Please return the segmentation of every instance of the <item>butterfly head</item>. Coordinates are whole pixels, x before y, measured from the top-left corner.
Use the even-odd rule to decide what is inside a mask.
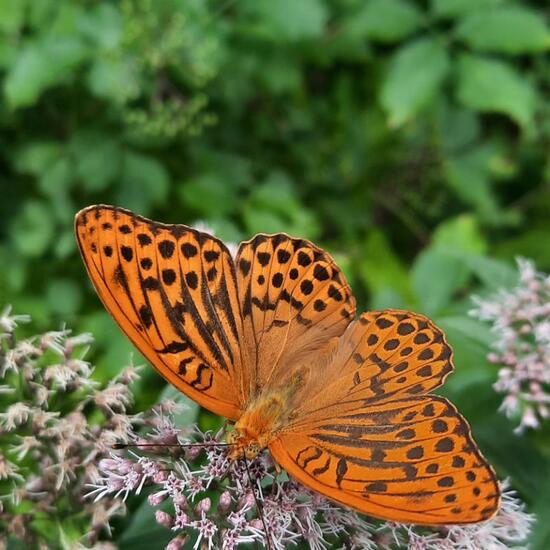
[[[228,434],[227,442],[232,446],[229,455],[232,460],[235,460],[245,458],[249,460],[256,458],[262,449],[259,442],[255,439],[252,439],[240,429],[236,428]]]

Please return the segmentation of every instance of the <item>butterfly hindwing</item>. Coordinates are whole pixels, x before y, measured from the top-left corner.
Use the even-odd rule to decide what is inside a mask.
[[[472,441],[467,423],[452,404],[442,397],[430,396],[419,396],[395,400],[364,408],[361,412],[343,414],[336,408],[325,408],[325,418],[288,428],[269,444],[269,448],[276,461],[295,478],[308,487],[336,501],[378,518],[407,523],[428,524],[455,524],[476,522],[490,518],[498,510],[499,490],[495,475]]]
[[[140,351],[169,382],[200,404],[228,418],[237,418],[244,402],[240,380],[242,365],[239,343],[242,337],[242,327],[233,262],[227,248],[217,239],[183,225],[168,225],[156,223],[124,210],[108,206],[94,206],[77,213],[75,224],[78,243],[89,274],[100,297],[115,320]]]
[[[424,316],[401,310],[388,310],[363,314],[349,325],[324,362],[326,366],[324,379],[306,389],[296,404],[289,423],[269,445],[274,458],[292,475],[307,486],[335,500],[377,517],[395,521],[424,524],[469,523],[486,519],[494,514],[498,506],[499,490],[494,473],[477,449],[470,435],[469,427],[453,405],[444,398],[424,395],[440,385],[452,370],[452,353],[441,331]]]
[[[355,314],[355,301],[343,275],[329,255],[308,241],[292,238],[284,234],[258,235],[248,242],[241,243],[236,260],[237,277],[240,292],[247,360],[251,365],[257,386],[262,387],[279,379],[279,375],[288,373],[299,360],[299,356],[315,350],[331,338],[342,334]]]

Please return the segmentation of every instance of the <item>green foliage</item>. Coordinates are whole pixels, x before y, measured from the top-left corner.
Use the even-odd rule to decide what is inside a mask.
[[[496,9],[485,10],[468,14],[457,27],[456,35],[472,48],[478,50],[514,54],[523,54],[547,50],[550,45],[550,34],[545,21],[541,14],[518,6],[503,6]]]
[[[535,114],[537,101],[535,90],[529,81],[524,80],[521,74],[506,62],[472,55],[464,55],[459,59],[458,72],[459,83],[457,91],[457,97],[466,107],[483,112],[494,112],[506,114],[521,126],[529,128]]]
[[[0,303],[10,302],[44,328],[55,322],[94,332],[99,347],[97,378],[110,379],[128,359],[132,346],[121,336],[91,290],[73,239],[72,222],[76,210],[93,203],[117,204],[163,221],[190,223],[203,219],[223,238],[235,242],[259,232],[283,231],[311,239],[330,250],[349,278],[361,308],[405,307],[429,314],[442,323],[456,349],[457,372],[448,386],[461,405],[475,404],[478,393],[490,399],[496,369],[485,361],[491,338],[467,315],[469,294],[514,284],[513,257],[531,256],[542,270],[549,271],[550,194],[548,190],[550,126],[547,106],[549,33],[543,0],[362,0],[240,1],[206,0],[0,0],[0,264]],[[548,443],[534,437],[506,434],[505,453],[521,447],[526,464],[500,455],[499,436],[475,407],[469,406],[471,424],[481,426],[482,445],[513,480],[526,475],[530,456],[548,455]],[[162,386],[152,370],[141,390],[138,406],[154,402]],[[548,511],[529,482],[521,483],[522,496],[543,515]],[[545,548],[548,527],[541,525],[536,550]],[[133,532],[120,529],[123,540],[134,541]],[[497,430],[512,430],[503,420]]]
[[[347,31],[375,41],[392,43],[400,40],[410,35],[420,27],[422,20],[422,13],[415,5],[404,0],[371,0],[366,2],[361,10],[350,23]]]
[[[388,73],[383,83],[381,91],[381,102],[388,112],[389,125],[400,125],[416,115],[423,108],[434,99],[448,71],[449,63],[447,52],[441,44],[432,39],[421,39],[411,43],[407,43],[396,51],[390,62]]]

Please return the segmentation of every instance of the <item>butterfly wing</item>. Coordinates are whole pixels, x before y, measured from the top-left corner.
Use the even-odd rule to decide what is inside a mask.
[[[499,489],[494,473],[473,442],[468,425],[452,404],[442,397],[422,395],[439,386],[452,370],[452,353],[441,331],[425,317],[405,311],[388,310],[364,314],[350,325],[339,341],[326,364],[324,380],[306,388],[299,398],[290,423],[268,446],[274,458],[293,476],[307,486],[337,501],[374,516],[394,521],[424,524],[469,523],[486,519],[495,513],[499,500]]]
[[[467,424],[451,403],[442,397],[430,396],[417,396],[383,403],[366,408],[362,412],[338,416],[339,412],[327,409],[327,419],[299,428],[288,428],[269,444],[269,448],[275,460],[292,476],[306,486],[340,503],[354,508],[363,513],[391,521],[430,525],[472,523],[488,519],[497,511],[499,503],[499,487],[494,473],[475,446]]]
[[[243,319],[245,353],[251,369],[249,383],[252,396],[259,389],[279,382],[292,372],[313,352],[327,345],[330,339],[341,335],[355,315],[355,302],[344,276],[328,254],[308,241],[292,238],[284,234],[258,235],[251,240],[241,244],[236,257],[237,275]]]
[[[80,211],[74,220],[77,240],[89,275],[107,310],[138,349],[170,383],[201,405],[216,413],[232,419],[238,418],[245,400],[241,383],[242,362],[239,343],[242,339],[242,325],[233,260],[225,245],[213,237],[183,225],[167,225],[154,222],[122,209],[109,206],[93,206]]]
[[[441,385],[453,369],[452,352],[441,330],[426,317],[411,312],[398,310],[387,310],[364,313],[350,324],[335,348],[326,371],[327,376],[318,382],[316,387],[305,388],[309,395],[315,395],[315,399],[302,398],[298,412],[300,416],[308,416],[332,403],[335,395],[339,395],[341,405],[351,412],[356,407],[362,408],[370,404],[397,398],[425,394]]]

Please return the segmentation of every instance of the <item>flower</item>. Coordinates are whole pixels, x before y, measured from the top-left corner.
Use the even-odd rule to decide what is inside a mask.
[[[494,387],[496,391],[505,395],[501,409],[507,416],[520,419],[517,433],[529,428],[537,428],[550,414],[550,276],[538,272],[532,262],[524,259],[518,259],[519,281],[516,287],[508,291],[502,290],[486,299],[473,297],[476,307],[469,313],[481,320],[491,322],[493,331],[496,337],[492,352],[488,356],[488,361],[501,366]]]
[[[267,451],[247,462],[229,460],[223,429],[214,434],[194,428],[180,429],[172,419],[181,409],[181,404],[168,400],[140,414],[129,414],[126,407],[134,401],[129,384],[139,377],[139,368],[131,365],[105,386],[89,379],[93,367],[84,360],[82,347],[91,345],[90,335],[72,336],[68,330],[50,332],[19,342],[13,332],[21,318],[5,312],[0,335],[0,381],[12,391],[2,393],[8,404],[0,419],[0,434],[5,445],[0,454],[0,483],[10,484],[11,494],[0,497],[0,531],[20,539],[29,547],[57,547],[59,540],[48,538],[46,533],[57,533],[64,520],[80,528],[81,538],[70,547],[110,550],[117,548],[107,540],[112,536],[111,519],[127,513],[125,502],[129,496],[149,492],[145,501],[153,507],[164,506],[154,514],[158,524],[174,533],[166,550],[180,550],[188,542],[194,548],[232,550],[253,542],[279,550],[303,543],[316,550],[334,548],[363,549],[458,550],[519,548],[527,537],[534,519],[505,484],[501,510],[491,521],[469,526],[450,526],[431,529],[373,520],[336,504],[277,471]],[[112,443],[132,444],[132,450],[112,451]],[[58,373],[72,372],[70,379]],[[40,530],[34,518],[40,517]],[[14,363],[6,369],[6,361]]]
[[[157,510],[155,518],[159,524],[178,534],[166,548],[179,548],[180,541],[186,536],[195,541],[193,548],[219,548],[230,550],[255,541],[267,547],[266,536],[273,550],[280,550],[305,542],[314,550],[342,547],[345,543],[354,550],[382,548],[420,550],[473,550],[479,548],[504,549],[518,547],[527,538],[534,518],[527,513],[507,484],[502,484],[503,498],[501,509],[492,520],[469,526],[444,526],[434,529],[373,520],[338,505],[282,474],[277,474],[267,452],[250,461],[229,462],[222,431],[214,435],[196,429],[193,437],[177,435],[182,448],[199,449],[199,454],[174,456],[169,454],[172,447],[163,449],[157,442],[164,434],[158,430],[154,433],[149,446],[140,445],[147,456],[131,451],[125,456],[115,454],[99,463],[99,474],[91,488],[89,495],[97,501],[106,497],[126,499],[130,493],[139,494],[145,486],[152,490],[147,502],[154,507],[169,501],[173,511]],[[206,491],[219,490],[218,505],[214,506]],[[167,421],[167,433],[173,434]]]
[[[4,308],[4,309],[0,315],[0,338],[4,338],[12,334],[16,328],[20,323],[26,323],[30,322],[30,315],[11,315],[12,308],[10,304]]]
[[[29,547],[57,547],[59,541],[46,538],[45,533],[57,533],[62,520],[81,527],[82,539],[74,548],[115,548],[107,539],[111,536],[110,519],[125,513],[124,501],[114,498],[104,498],[96,502],[86,501],[87,485],[97,473],[97,464],[110,450],[110,445],[116,441],[132,441],[137,439],[136,429],[145,423],[154,426],[158,419],[158,409],[135,415],[127,414],[127,405],[133,401],[128,385],[139,376],[137,367],[129,366],[114,380],[103,387],[91,379],[92,367],[83,357],[93,340],[90,334],[72,335],[69,330],[54,331],[21,340],[15,334],[18,324],[31,320],[27,315],[12,315],[9,306],[0,314],[0,387],[3,406],[0,415],[0,438],[3,444],[0,453],[0,483],[9,488],[9,494],[0,496],[0,533],[8,533],[22,540]],[[141,467],[145,470],[149,467],[143,458]],[[127,490],[137,490],[137,486],[131,485]],[[0,534],[0,548],[4,538]]]

